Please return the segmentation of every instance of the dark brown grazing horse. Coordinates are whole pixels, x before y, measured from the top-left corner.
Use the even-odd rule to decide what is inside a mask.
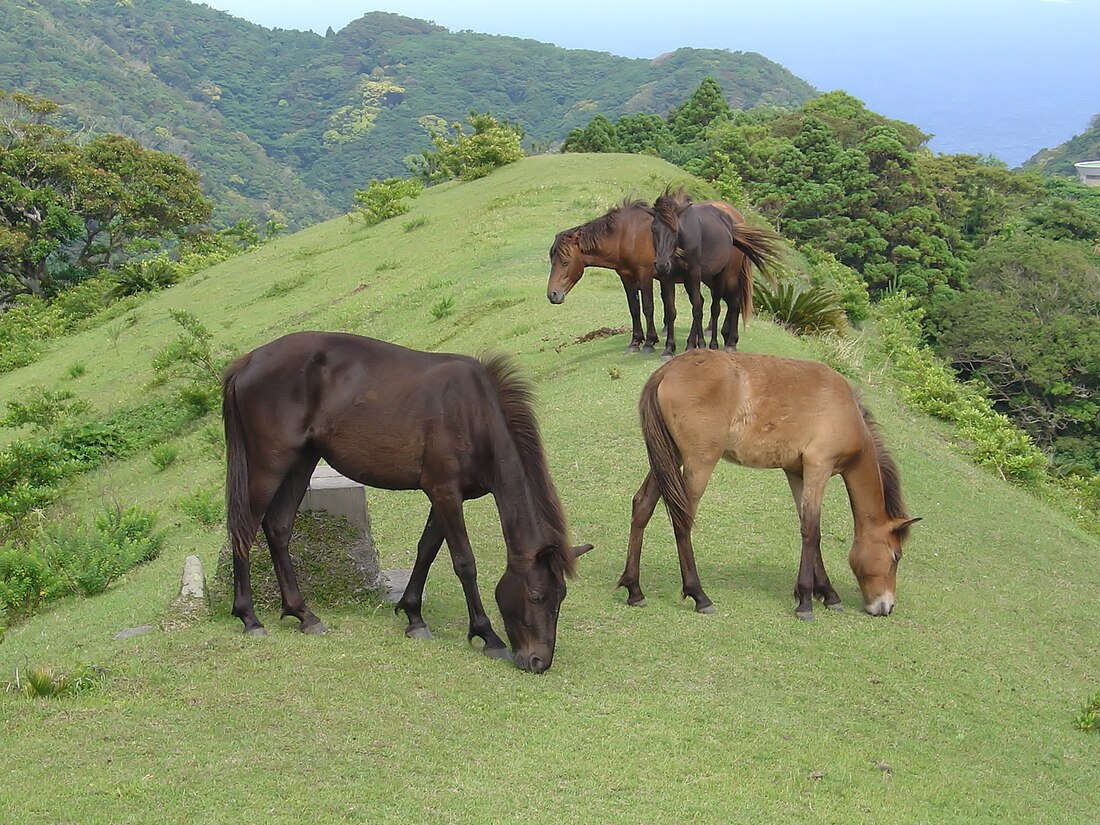
[[[692,305],[692,324],[687,341],[687,349],[703,346],[701,283],[707,283],[712,293],[711,316],[711,349],[717,348],[718,318],[721,302],[726,302],[727,314],[722,329],[726,350],[735,350],[738,339],[737,318],[739,312],[746,322],[752,310],[752,279],[750,262],[767,275],[777,261],[779,252],[778,238],[772,231],[747,226],[740,212],[727,204],[716,202],[693,203],[681,188],[675,191],[666,190],[656,201],[653,208],[652,234],[655,253],[655,271],[661,280],[674,270],[679,271]]]
[[[264,527],[282,597],[282,615],[298,617],[302,632],[317,633],[326,629],[303,601],[287,550],[293,519],[318,461],[323,458],[340,473],[372,488],[424,490],[431,504],[409,583],[396,608],[407,612],[409,637],[431,637],[420,612],[427,573],[445,539],[464,591],[470,616],[468,638],[481,637],[486,655],[506,658],[509,652],[486,616],[477,587],[475,561],[464,522],[462,502],[491,493],[496,499],[507,550],[507,567],[496,588],[496,598],[518,667],[540,673],[552,665],[559,607],[566,594],[565,576],[575,573],[575,557],[591,547],[571,547],[560,501],[548,471],[528,387],[505,357],[477,359],[460,355],[425,353],[368,338],[341,333],[303,332],[286,335],[233,361],[224,374],[223,413],[227,447],[227,521],[233,557],[234,587],[233,614],[243,621],[245,634],[265,633],[254,612],[247,559],[259,524]]]
[[[643,605],[645,601],[638,581],[643,534],[659,498],[663,498],[672,521],[680,562],[684,597],[692,596],[698,612],[713,612],[712,602],[703,591],[695,565],[691,533],[699,502],[720,457],[754,468],[783,468],[800,518],[802,541],[801,557],[795,589],[796,616],[812,620],[812,597],[820,596],[828,607],[840,609],[840,598],[825,572],[821,554],[820,510],[828,479],[839,472],[843,478],[853,511],[854,537],[848,560],[861,589],[866,612],[888,616],[894,608],[897,567],[909,526],[920,519],[908,518],[902,500],[897,468],[881,441],[875,425],[844,377],[820,363],[764,355],[695,350],[675,358],[655,371],[642,390],[638,408],[651,469],[634,497],[626,565],[617,585],[628,588],[628,604]]]

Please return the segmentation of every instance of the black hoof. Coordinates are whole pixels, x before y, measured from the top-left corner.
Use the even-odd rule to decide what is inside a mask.
[[[629,606],[643,608],[647,606],[646,599],[643,597],[633,601],[628,599],[627,604]]]
[[[431,640],[433,637],[429,629],[425,626],[421,626],[413,627],[411,626],[406,628],[405,635],[409,638],[425,640]]]
[[[309,624],[303,624],[300,628],[300,632],[310,635],[321,635],[327,632],[327,628],[320,620],[316,620]]]
[[[838,601],[830,604],[826,604],[826,607],[831,610],[837,612],[844,612],[844,607],[842,603]]]
[[[494,659],[512,661],[513,658],[510,652],[506,648],[486,647],[482,651],[485,656]]]
[[[655,351],[655,347],[649,344],[645,344],[641,349],[641,353],[646,354],[653,354]]]
[[[815,614],[811,611],[796,611],[795,615],[799,619],[805,621],[811,621],[815,620]]]
[[[624,354],[630,355],[633,354],[638,354],[641,350],[637,344],[631,344],[624,350]]]
[[[262,625],[249,628],[245,628],[243,632],[245,636],[262,637],[268,635],[266,630]]]
[[[696,612],[701,614],[710,615],[714,614],[716,612],[713,604],[707,604],[705,605],[697,605],[695,609]]]

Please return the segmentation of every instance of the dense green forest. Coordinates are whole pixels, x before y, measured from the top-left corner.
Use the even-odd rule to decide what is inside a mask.
[[[1037,153],[1024,164],[1024,168],[1034,168],[1048,174],[1070,176],[1075,174],[1074,164],[1083,161],[1100,159],[1100,114],[1096,114],[1092,119],[1087,130],[1052,149],[1045,149]]]
[[[147,147],[181,154],[199,171],[219,224],[272,217],[293,227],[340,213],[351,205],[353,192],[371,180],[405,172],[404,157],[430,147],[429,130],[463,119],[473,110],[491,112],[523,128],[528,145],[550,146],[595,114],[663,113],[709,75],[719,80],[732,105],[743,109],[758,104],[799,105],[815,93],[811,86],[760,55],[713,50],[682,49],[654,60],[629,59],[591,51],[568,50],[529,40],[447,30],[426,22],[375,11],[324,37],[308,32],[265,28],[186,0],[146,0],[136,3],[107,0],[46,0],[29,3],[0,0],[0,90],[28,93],[58,101],[71,126],[97,132],[116,132],[136,139]]]
[[[604,152],[624,151],[657,154],[710,181],[730,202],[752,206],[821,270],[822,261],[829,262],[829,287],[839,294],[855,281],[873,298],[903,291],[918,303],[924,339],[966,379],[977,379],[998,410],[1009,416],[1047,454],[1058,472],[1092,474],[1100,471],[1100,204],[1098,193],[1071,180],[1011,171],[995,160],[966,155],[935,155],[926,148],[927,137],[912,125],[885,119],[842,91],[823,94],[796,108],[757,107],[748,111],[731,110],[714,79],[707,79],[666,118],[650,117],[641,131],[635,115],[611,121],[599,115],[567,136],[565,151]]]

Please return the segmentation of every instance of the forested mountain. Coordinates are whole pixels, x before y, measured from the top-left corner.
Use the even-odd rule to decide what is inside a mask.
[[[743,109],[759,103],[797,105],[814,95],[814,89],[782,67],[756,54],[686,48],[654,60],[629,59],[591,51],[567,50],[529,40],[448,30],[423,21],[375,11],[324,37],[310,32],[265,28],[185,0],[45,0],[27,3],[0,0],[0,90],[28,92],[59,101],[73,125],[132,136],[148,147],[182,154],[201,174],[221,222],[273,212],[292,227],[348,208],[352,192],[372,178],[405,173],[404,157],[430,146],[425,128],[464,119],[471,110],[487,111],[521,125],[529,143],[555,143],[596,114],[662,113],[687,97],[706,75],[717,79],[732,105]]]
[[[1092,118],[1089,128],[1057,147],[1042,150],[1034,155],[1024,164],[1025,168],[1036,168],[1045,173],[1055,175],[1075,175],[1074,164],[1081,161],[1100,159],[1100,113]]]

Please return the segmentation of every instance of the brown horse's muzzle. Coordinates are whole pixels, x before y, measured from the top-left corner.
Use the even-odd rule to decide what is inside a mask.
[[[556,305],[561,304],[565,301],[566,294],[564,291],[557,289],[547,290],[547,297],[550,302]]]

